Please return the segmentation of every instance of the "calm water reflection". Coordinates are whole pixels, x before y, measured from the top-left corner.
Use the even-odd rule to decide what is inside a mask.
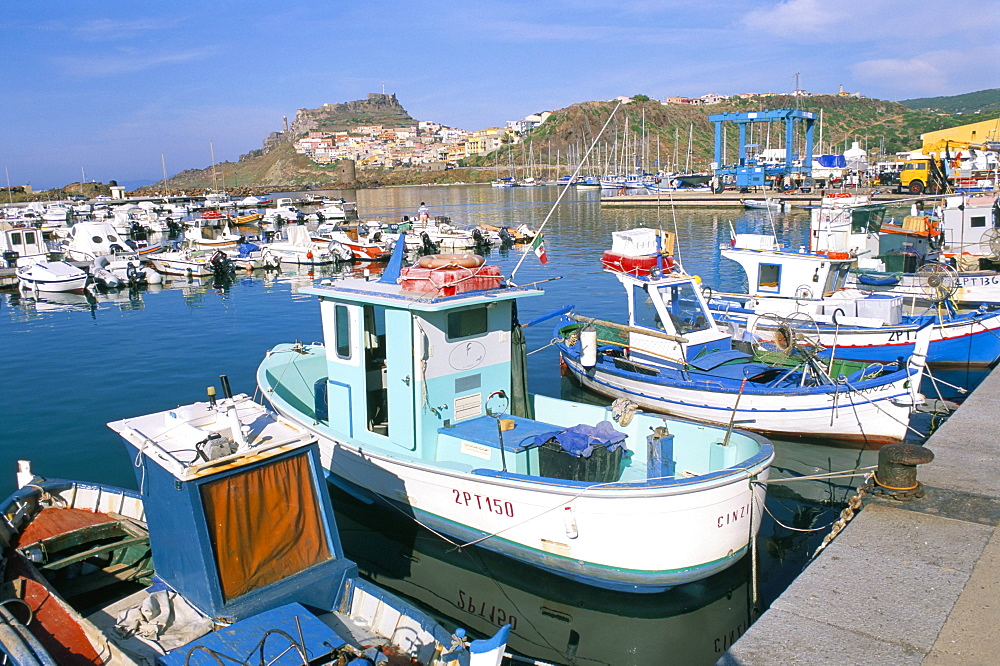
[[[0,434],[0,493],[12,490],[16,459],[31,458],[38,473],[135,487],[131,462],[105,423],[204,398],[204,388],[226,373],[237,391],[254,393],[254,372],[265,351],[279,342],[322,340],[317,302],[294,291],[320,277],[362,270],[354,268],[241,275],[230,285],[180,280],[136,293],[52,296],[36,300],[7,291],[0,300],[0,330],[7,354]],[[477,550],[455,551],[449,544],[405,524],[345,502],[341,527],[349,553],[370,576],[470,628],[484,632],[508,620],[516,624],[510,647],[539,659],[578,664],[712,663],[798,574],[859,482],[858,478],[771,486],[759,541],[758,590],[749,581],[750,557],[714,578],[651,596],[613,594],[564,581]],[[737,291],[746,287],[739,271],[719,258],[718,244],[728,241],[731,223],[741,231],[769,223],[767,211],[639,209],[601,210],[597,191],[571,191],[546,224],[547,266],[529,254],[514,279],[520,284],[545,280],[546,297],[526,300],[519,315],[524,322],[575,302],[602,309],[610,320],[625,315],[621,285],[600,268],[599,253],[610,244],[610,232],[645,225],[677,231],[682,263],[718,291]],[[558,188],[497,189],[480,186],[437,186],[330,192],[357,202],[362,218],[396,221],[426,201],[433,215],[448,215],[458,227],[484,223],[538,227],[550,212]],[[795,476],[873,465],[875,452],[832,448],[819,443],[778,442],[774,476]],[[527,329],[531,390],[554,395],[579,393],[559,375],[550,321]],[[805,241],[808,211],[796,210],[773,217],[781,241],[794,246]],[[529,249],[494,251],[490,259],[508,276]],[[978,374],[952,371],[948,382],[977,382]]]

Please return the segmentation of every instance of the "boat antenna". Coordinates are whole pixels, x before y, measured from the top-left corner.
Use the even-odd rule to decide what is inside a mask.
[[[604,125],[595,137],[587,151],[583,157],[578,163],[573,173],[563,188],[536,232],[536,237],[541,234],[546,224],[576,178],[587,159],[622,104],[620,100],[612,111]],[[529,253],[524,253],[521,257],[510,275],[509,282],[514,285],[514,276],[519,269]]]

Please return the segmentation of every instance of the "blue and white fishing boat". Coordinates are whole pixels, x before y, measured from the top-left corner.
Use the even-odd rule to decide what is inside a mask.
[[[772,444],[756,435],[638,411],[633,403],[605,406],[527,394],[523,338],[516,317],[516,301],[541,296],[542,290],[505,284],[497,265],[464,266],[433,260],[430,267],[402,267],[400,243],[381,280],[347,279],[299,290],[319,298],[326,344],[284,344],[270,350],[257,372],[258,387],[278,413],[316,434],[331,482],[368,501],[392,504],[423,526],[449,536],[463,547],[475,544],[569,578],[600,587],[652,593],[726,569],[745,553],[758,528],[765,490],[751,481],[766,479],[774,454]]]
[[[708,305],[697,278],[679,271],[664,272],[665,256],[659,268],[631,272],[610,268],[625,288],[629,319],[619,323],[568,313],[558,322],[554,334],[566,368],[585,388],[609,397],[627,399],[646,409],[721,424],[737,424],[748,429],[785,438],[808,437],[866,445],[877,445],[904,440],[911,409],[924,400],[918,392],[931,327],[921,329],[910,359],[871,365],[843,363],[839,367],[815,356],[816,342],[787,326],[771,340],[744,341],[740,332],[721,329]],[[620,255],[630,251],[657,257],[664,231],[646,229],[620,233],[613,248]]]
[[[504,653],[509,625],[489,639],[466,642],[463,630],[448,631],[423,611],[358,576],[356,565],[344,556],[316,444],[309,431],[281,419],[244,395],[232,396],[223,377],[224,397],[196,403],[109,424],[124,440],[135,462],[139,492],[91,483],[33,477],[24,461],[18,476],[20,488],[3,503],[0,531],[6,549],[3,569],[6,599],[0,605],[0,650],[5,662],[25,666],[88,664],[191,666],[225,663],[291,665],[329,663],[397,663],[499,665]]]
[[[717,320],[739,326],[750,336],[762,336],[769,339],[783,325],[802,330],[818,346],[813,349],[819,357],[884,363],[911,356],[921,327],[931,326],[927,362],[939,365],[988,366],[1000,358],[1000,313],[983,308],[959,314],[947,298],[939,298],[929,306],[906,304],[902,296],[866,292],[845,287],[855,256],[845,253],[820,253],[782,248],[772,235],[733,233],[731,245],[722,245],[722,256],[739,264],[748,278],[748,295],[716,295],[709,303]]]

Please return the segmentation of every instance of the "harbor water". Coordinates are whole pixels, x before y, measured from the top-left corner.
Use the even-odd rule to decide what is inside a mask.
[[[35,297],[13,291],[0,293],[0,332],[7,355],[0,420],[0,493],[12,491],[17,459],[29,459],[38,474],[136,487],[132,461],[106,423],[204,399],[206,388],[226,373],[235,392],[255,393],[254,372],[267,350],[281,342],[322,340],[318,303],[296,289],[315,280],[362,273],[363,265],[314,269],[298,268],[238,275],[228,284],[168,277],[164,284],[139,291]],[[559,664],[713,664],[803,569],[862,478],[843,478],[770,484],[756,555],[711,578],[650,596],[613,593],[565,581],[476,548],[460,549],[398,516],[339,497],[341,532],[348,552],[365,574],[473,632],[485,633],[509,621],[513,626],[509,648],[528,657]],[[357,202],[361,218],[395,222],[426,202],[432,216],[445,215],[459,228],[479,224],[545,226],[546,265],[527,247],[493,248],[488,259],[520,285],[541,282],[547,296],[524,301],[518,318],[524,323],[571,304],[588,314],[618,320],[626,314],[623,288],[600,267],[600,252],[610,245],[612,231],[648,226],[677,232],[679,261],[716,291],[743,291],[746,281],[737,265],[719,257],[719,244],[729,242],[730,231],[772,230],[790,248],[806,244],[809,211],[796,209],[786,212],[656,208],[601,210],[598,191],[568,190],[561,205],[553,209],[560,187],[498,189],[480,186],[433,186],[325,193]],[[779,442],[771,477],[786,478],[875,465],[876,451],[832,447],[820,442]],[[550,320],[526,328],[532,392],[592,400],[560,375]],[[973,387],[984,373],[960,369],[934,375],[954,384]],[[932,427],[938,417],[927,414],[920,427]]]

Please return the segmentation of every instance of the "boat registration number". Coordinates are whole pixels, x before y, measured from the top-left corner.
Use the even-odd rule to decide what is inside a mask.
[[[461,505],[510,517],[514,517],[514,509],[511,502],[458,490],[452,489],[454,495],[455,503]]]

